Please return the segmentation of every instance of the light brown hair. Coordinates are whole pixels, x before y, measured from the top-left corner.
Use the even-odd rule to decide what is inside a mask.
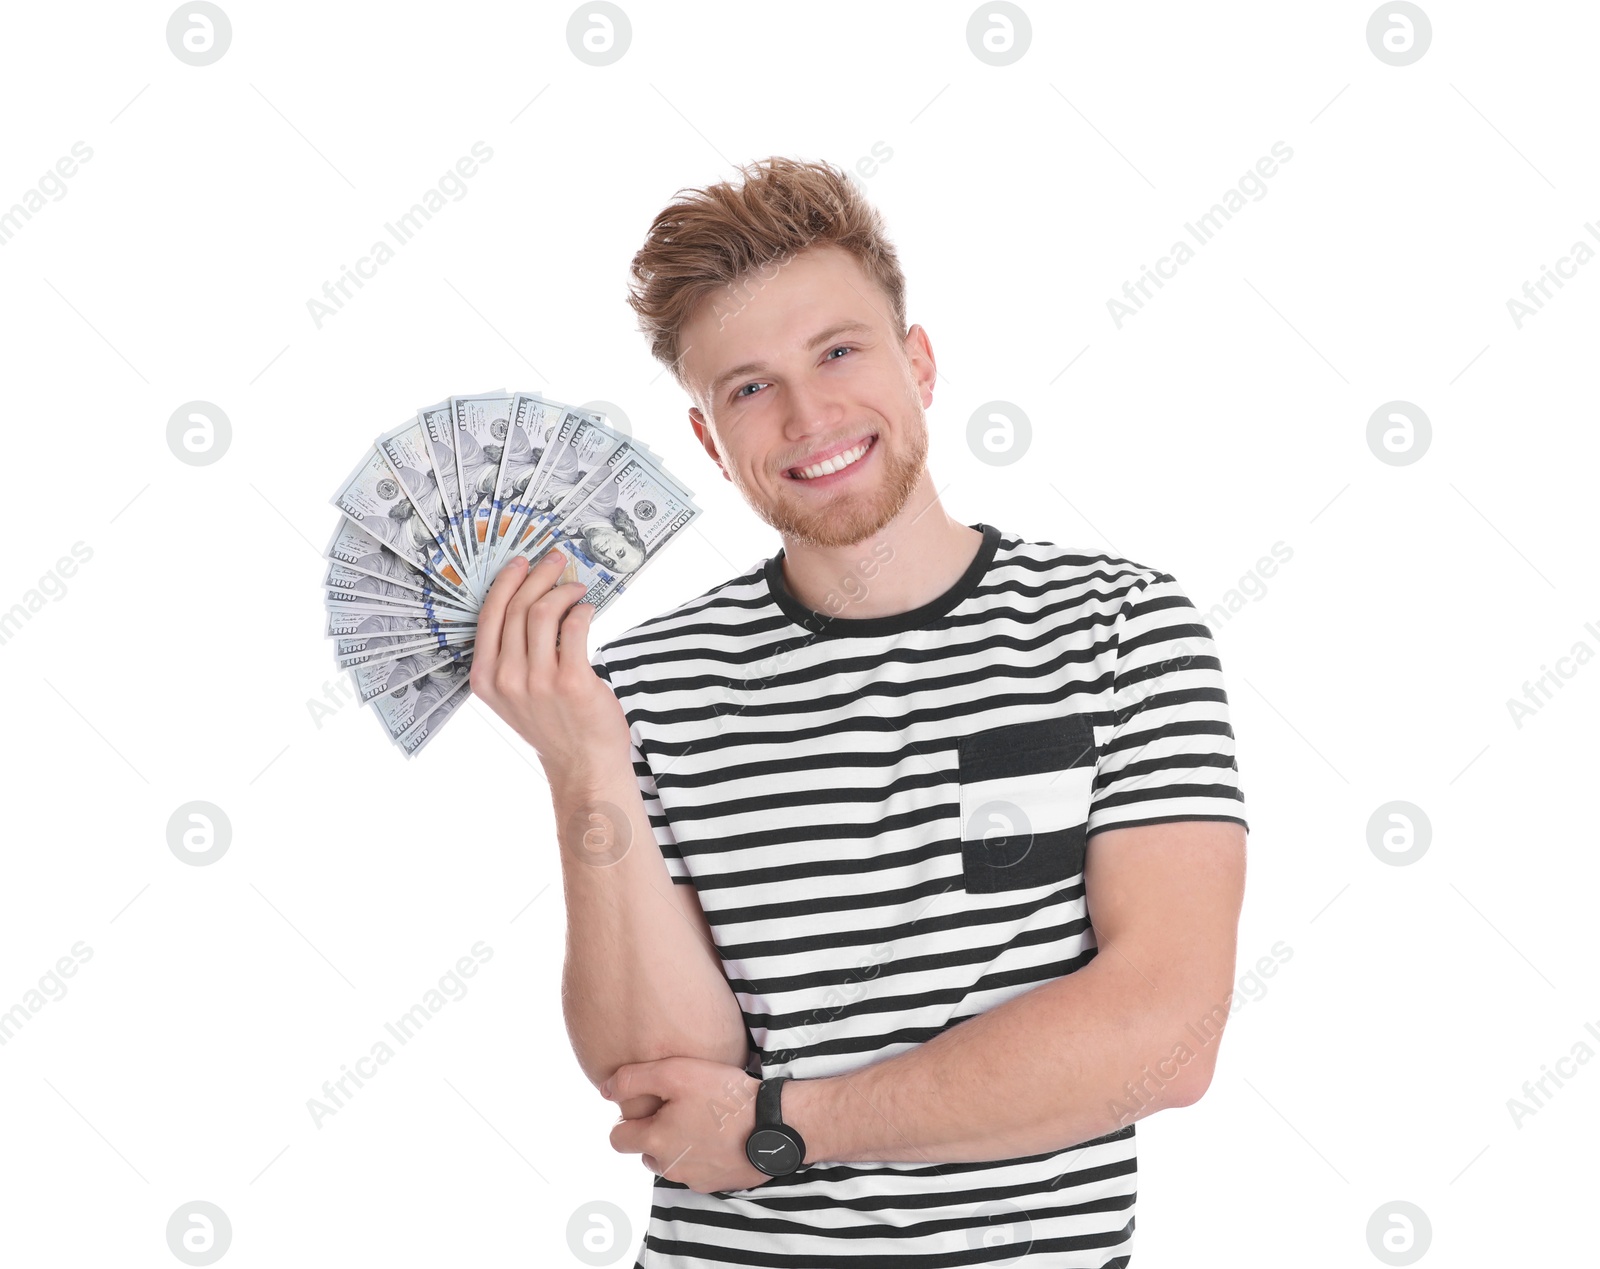
[[[842,170],[824,161],[808,162],[775,156],[740,167],[743,185],[724,181],[699,189],[678,189],[675,200],[656,215],[645,242],[631,261],[628,303],[635,311],[653,356],[671,369],[679,384],[689,391],[679,363],[684,352],[679,333],[705,298],[757,272],[767,275],[774,265],[811,246],[834,245],[854,255],[863,271],[888,297],[895,336],[906,336],[904,277],[881,217]]]

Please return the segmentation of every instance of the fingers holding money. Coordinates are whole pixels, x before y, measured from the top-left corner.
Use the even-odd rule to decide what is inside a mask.
[[[530,610],[550,593],[563,558],[557,551],[529,567],[525,557],[517,557],[502,568],[486,596],[483,609],[479,612],[478,639],[480,650],[477,660],[486,697],[503,699],[524,694],[543,661],[534,655],[536,643],[542,636],[548,642],[549,634],[540,635],[540,623],[530,621]]]
[[[585,602],[588,589],[575,593],[575,602],[567,610],[561,622],[556,641],[558,664],[557,673],[571,682],[574,676],[594,675],[588,651],[588,633],[595,608],[593,602]],[[567,637],[564,645],[562,641],[563,633]]]
[[[532,569],[523,589],[530,589],[537,575],[537,589],[523,609],[528,673],[530,679],[553,684],[558,664],[558,630],[571,607],[587,594],[587,587],[577,579],[576,570],[568,556],[558,549],[552,549]],[[519,601],[513,600],[513,610]]]
[[[471,671],[471,689],[506,718],[538,709],[534,700],[555,683],[556,629],[567,610],[587,592],[583,584],[563,584],[560,579],[569,573],[570,563],[560,551],[552,551],[529,568],[525,556],[514,559],[498,572],[486,595],[477,628],[477,651]],[[588,623],[586,616],[576,631],[578,651],[582,651]]]
[[[502,655],[507,646],[503,638],[503,633],[508,606],[525,578],[527,561],[524,557],[515,557],[498,572],[485,597],[485,601],[478,615],[477,652],[471,674],[472,690],[485,699],[493,701],[498,695],[497,683],[501,672]],[[515,640],[508,646],[519,661],[525,656],[525,642]],[[521,667],[525,676],[525,664]]]

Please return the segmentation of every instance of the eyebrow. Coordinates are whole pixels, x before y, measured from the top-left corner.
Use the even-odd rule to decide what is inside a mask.
[[[849,319],[835,323],[813,336],[806,344],[807,351],[812,351],[846,333],[871,334],[873,329],[866,323],[857,319]],[[757,361],[745,363],[725,371],[714,380],[707,395],[715,399],[732,380],[765,371],[765,363]]]

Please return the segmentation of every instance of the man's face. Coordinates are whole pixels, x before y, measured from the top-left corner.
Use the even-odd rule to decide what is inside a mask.
[[[683,375],[698,405],[689,411],[698,439],[755,512],[787,538],[818,547],[848,546],[872,537],[900,514],[925,478],[927,431],[923,409],[930,403],[935,366],[924,330],[914,325],[903,340],[894,331],[887,298],[849,253],[832,246],[810,248],[707,299],[681,331]],[[795,474],[793,468],[839,452],[846,455],[862,442],[871,442],[868,451],[848,468],[814,481]]]

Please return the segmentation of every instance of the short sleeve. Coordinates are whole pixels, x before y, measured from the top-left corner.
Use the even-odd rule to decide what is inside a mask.
[[[693,884],[693,879],[685,863],[660,797],[649,762],[639,747],[636,729],[630,719],[630,755],[637,784],[641,794],[646,813],[669,875],[674,884]],[[608,669],[602,654],[591,663],[594,670],[615,691]]]
[[[1126,599],[1114,623],[1115,662],[1109,735],[1101,731],[1087,831],[1188,820],[1229,820],[1248,827],[1220,661],[1211,633],[1180,586],[1169,574],[1156,574],[1154,579],[1139,583]]]

